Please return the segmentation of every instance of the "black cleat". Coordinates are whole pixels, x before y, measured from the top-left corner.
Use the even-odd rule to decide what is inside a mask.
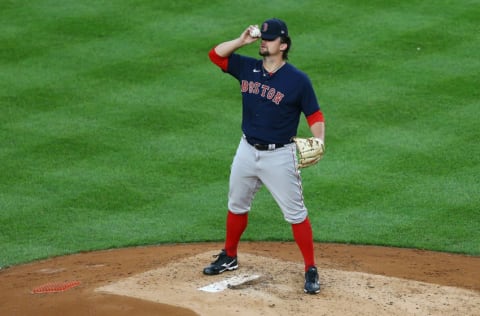
[[[305,279],[304,292],[310,294],[316,294],[320,292],[320,288],[319,277],[317,269],[315,266],[311,266],[305,273]]]
[[[231,257],[227,256],[226,251],[222,250],[218,255],[214,255],[217,259],[208,266],[209,267],[204,268],[203,273],[207,275],[216,275],[224,272],[228,270],[229,271],[234,270],[238,268],[238,264],[237,257]]]

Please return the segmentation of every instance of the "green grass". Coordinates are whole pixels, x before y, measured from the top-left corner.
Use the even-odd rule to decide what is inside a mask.
[[[240,98],[237,82],[214,67],[207,58],[208,50],[221,41],[238,36],[245,26],[276,16],[287,21],[293,41],[290,62],[309,74],[325,114],[327,127],[327,155],[319,165],[302,171],[305,193],[316,241],[409,247],[480,256],[480,155],[478,119],[480,72],[478,26],[480,7],[475,1],[302,1],[275,1],[275,5],[246,0],[239,4],[221,1],[61,1],[1,1],[0,10],[0,267],[47,257],[97,249],[176,242],[223,241],[230,164],[240,137]],[[291,230],[267,190],[258,192],[244,240],[292,240]],[[257,44],[242,49],[242,53],[257,56]],[[298,135],[309,135],[304,119]]]

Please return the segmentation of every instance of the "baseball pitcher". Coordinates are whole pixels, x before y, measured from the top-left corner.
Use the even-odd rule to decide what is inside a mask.
[[[323,157],[325,132],[324,117],[319,106],[313,87],[307,75],[288,62],[288,54],[292,44],[285,22],[275,17],[262,23],[260,29],[254,25],[249,25],[237,38],[220,43],[209,52],[210,60],[223,71],[237,79],[242,97],[242,135],[232,164],[229,184],[228,207],[226,223],[226,236],[224,248],[216,257],[217,259],[202,271],[208,276],[238,269],[237,250],[241,237],[247,226],[249,213],[252,201],[257,191],[263,186],[269,190],[283,214],[285,220],[291,225],[294,239],[303,256],[305,265],[305,276],[304,291],[312,295],[320,292],[319,278],[314,255],[313,234],[303,196],[300,169],[317,163]],[[258,41],[261,60],[235,53],[240,48]],[[312,136],[308,138],[300,138],[296,136],[300,118],[302,113],[308,123]]]

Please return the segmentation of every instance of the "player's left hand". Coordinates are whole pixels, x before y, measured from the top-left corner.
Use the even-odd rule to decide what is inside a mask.
[[[321,139],[313,137],[307,138],[293,137],[292,139],[295,143],[297,148],[298,156],[299,163],[298,168],[303,168],[311,166],[317,163],[323,156],[325,151],[325,147],[323,142]]]

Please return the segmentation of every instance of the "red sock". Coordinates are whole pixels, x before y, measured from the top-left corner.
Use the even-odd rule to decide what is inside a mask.
[[[228,211],[226,223],[226,231],[225,250],[228,256],[233,257],[237,256],[237,250],[240,239],[247,226],[248,222],[248,213],[240,214],[235,214],[230,211]]]
[[[303,256],[305,265],[305,271],[307,271],[309,267],[315,265],[314,253],[313,236],[311,225],[308,216],[304,221],[298,224],[292,224],[293,236]]]

